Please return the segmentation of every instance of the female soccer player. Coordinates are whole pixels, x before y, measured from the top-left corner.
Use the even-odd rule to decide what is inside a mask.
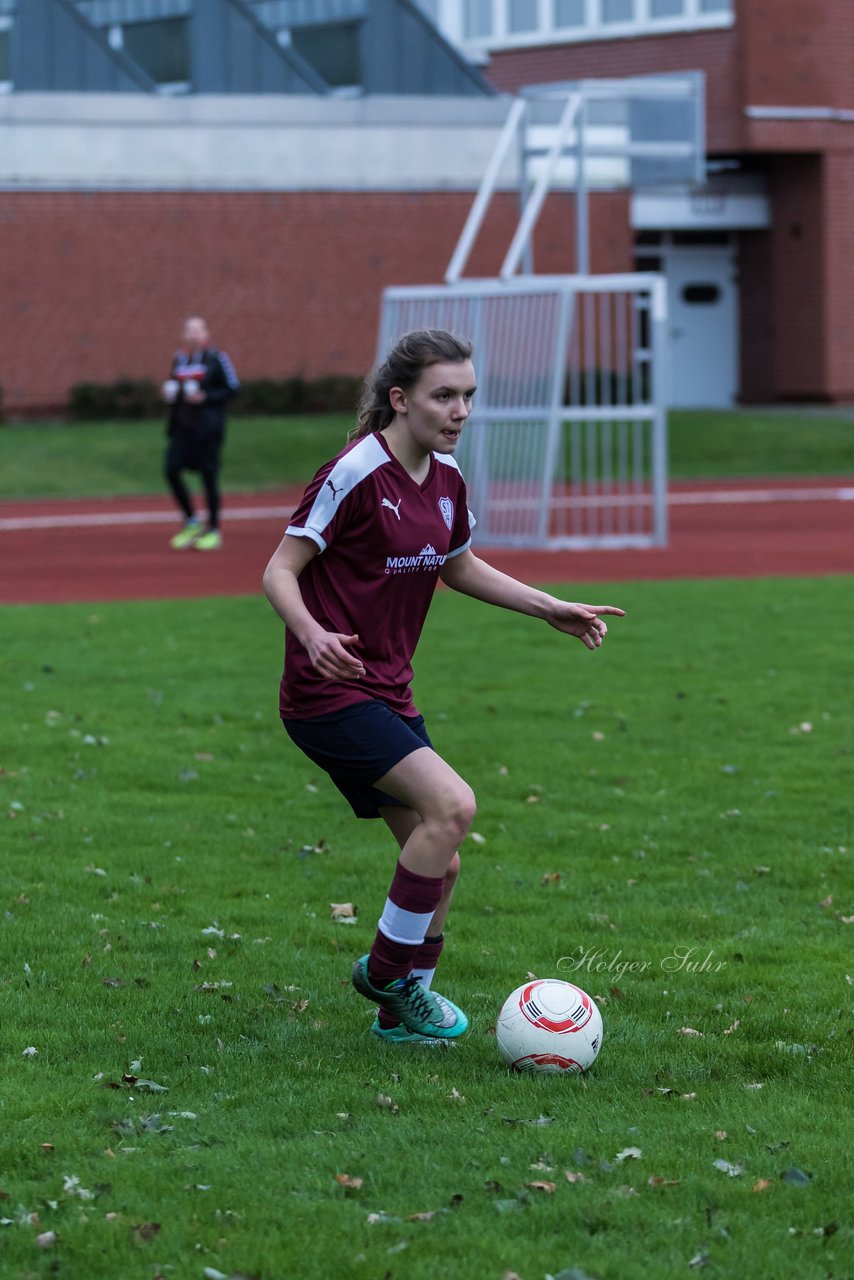
[[[264,574],[265,593],[286,626],[285,662],[279,707],[286,731],[308,757],[326,771],[360,818],[383,818],[401,849],[370,954],[356,961],[352,978],[356,990],[380,1007],[371,1031],[388,1040],[448,1039],[462,1035],[469,1023],[464,1011],[429,987],[444,942],[442,933],[459,867],[458,849],[475,815],[475,798],[469,785],[435,752],[411,697],[412,659],[437,581],[474,598],[543,620],[595,651],[608,633],[602,615],[624,615],[618,608],[564,602],[498,571],[473,554],[465,485],[453,455],[471,409],[476,387],[471,343],[441,329],[405,334],[365,384],[356,427],[347,448],[315,474]]]

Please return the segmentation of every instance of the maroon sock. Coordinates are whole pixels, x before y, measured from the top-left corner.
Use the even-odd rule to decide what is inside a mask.
[[[412,973],[429,972],[431,976],[437,965],[444,946],[444,935],[440,934],[426,937],[416,953],[412,969]],[[382,1028],[387,1030],[399,1025],[397,1020],[383,1009],[379,1009],[377,1014],[379,1024]]]
[[[412,969],[414,960],[424,941],[425,934],[442,894],[445,877],[427,877],[408,870],[398,861],[368,961],[368,971],[374,982],[388,982],[408,975]]]
[[[425,936],[424,941],[416,954],[413,964],[413,971],[418,973],[419,979],[423,972],[425,979],[427,974],[435,970],[438,964],[445,942],[443,932],[433,936]]]

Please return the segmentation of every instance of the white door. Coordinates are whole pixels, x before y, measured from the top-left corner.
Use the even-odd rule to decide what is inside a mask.
[[[671,406],[685,408],[713,408],[734,406],[738,391],[738,289],[734,248],[728,245],[672,249],[664,254],[663,266],[667,277],[669,302]]]

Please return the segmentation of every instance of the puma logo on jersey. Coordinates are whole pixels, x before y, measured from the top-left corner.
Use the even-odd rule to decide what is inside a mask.
[[[331,479],[327,479],[326,483],[332,491],[333,501],[337,498],[337,493],[342,492],[343,490],[343,486],[337,487],[334,484]]]
[[[388,508],[394,512],[399,522],[401,518],[399,509],[402,500],[400,497],[396,505],[391,503],[389,499],[383,497],[382,499],[381,508]]]

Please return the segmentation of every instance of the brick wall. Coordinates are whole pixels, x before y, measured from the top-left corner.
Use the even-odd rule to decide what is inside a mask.
[[[774,371],[775,321],[772,302],[773,258],[770,230],[750,230],[739,234],[740,359],[740,401],[746,404],[769,403],[775,398]]]
[[[473,197],[465,193],[311,193],[283,194],[149,193],[5,193],[0,193],[0,373],[8,412],[34,412],[64,405],[71,384],[85,380],[107,381],[123,376],[162,378],[182,319],[189,312],[207,317],[216,341],[230,352],[241,377],[366,372],[374,359],[380,297],[385,284],[440,283]],[[626,271],[630,264],[627,196],[594,195],[591,206],[592,266],[595,271]],[[543,211],[534,244],[538,272],[572,270],[573,214],[571,196],[552,196]],[[466,275],[496,275],[517,221],[517,197],[508,193],[497,196]]]
[[[824,247],[826,350],[826,373],[828,393],[835,399],[854,403],[854,151],[830,153],[825,159],[825,214],[827,226]]]
[[[826,239],[823,162],[822,156],[787,156],[774,159],[770,167],[770,183],[775,222],[771,231],[771,297],[774,340],[774,386],[777,397],[802,400],[826,398],[829,393],[825,373],[825,355],[827,342],[825,296],[830,283],[825,274],[825,243]]]

